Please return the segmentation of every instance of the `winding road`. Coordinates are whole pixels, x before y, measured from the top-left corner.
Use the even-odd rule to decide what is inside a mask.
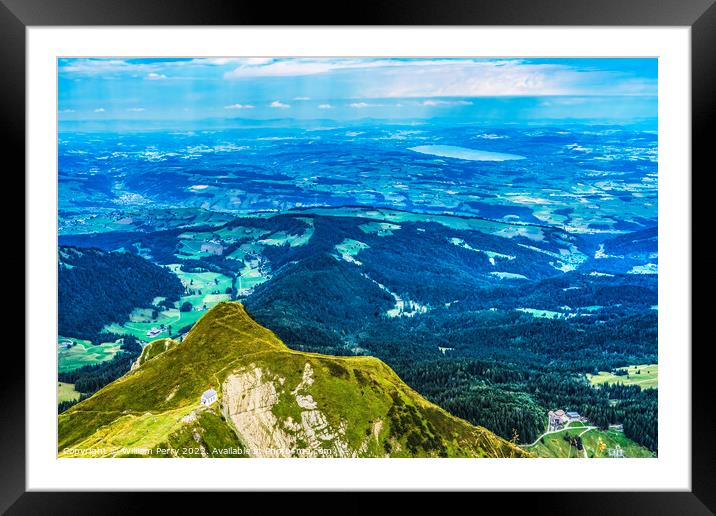
[[[538,437],[533,443],[522,445],[523,449],[529,447],[536,445],[544,436],[557,433],[560,433],[573,428],[576,429],[584,429],[578,436],[580,437],[584,434],[590,430],[596,429],[596,426],[581,426],[571,427],[569,422],[566,426],[558,430],[554,430],[545,432]],[[585,458],[587,458],[586,449],[583,448]]]

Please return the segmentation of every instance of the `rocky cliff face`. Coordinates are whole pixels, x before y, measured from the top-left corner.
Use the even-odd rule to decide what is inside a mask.
[[[351,450],[345,439],[345,424],[335,428],[330,425],[325,415],[318,407],[308,390],[313,381],[313,370],[310,364],[306,362],[301,383],[289,392],[285,379],[266,372],[252,364],[247,368],[229,375],[222,386],[224,415],[230,421],[251,455],[262,456],[290,457],[299,454],[306,457],[319,457],[328,455],[338,457],[358,456],[358,450]],[[291,415],[284,418],[277,417],[273,411],[279,400],[280,395],[289,396],[300,410],[300,418],[295,420]]]

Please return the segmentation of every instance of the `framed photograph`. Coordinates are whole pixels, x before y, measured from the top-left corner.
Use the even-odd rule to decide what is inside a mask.
[[[258,5],[183,3],[3,1],[4,139],[10,156],[25,145],[25,347],[6,345],[9,367],[3,379],[8,415],[3,434],[2,506],[11,513],[109,513],[144,505],[138,491],[434,491],[525,492],[544,509],[558,503],[570,513],[709,514],[715,509],[708,338],[693,339],[692,319],[708,318],[708,303],[692,303],[692,220],[692,170],[705,160],[706,130],[713,107],[716,9],[710,1],[619,3],[555,2],[483,4],[422,2],[420,8],[371,5],[351,19],[321,19],[304,5],[276,14]],[[171,500],[185,509],[185,495]]]

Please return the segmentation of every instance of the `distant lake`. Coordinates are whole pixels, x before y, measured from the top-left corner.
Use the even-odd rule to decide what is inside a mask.
[[[473,161],[501,161],[527,159],[523,156],[513,154],[493,152],[448,145],[424,145],[407,149],[423,154]]]

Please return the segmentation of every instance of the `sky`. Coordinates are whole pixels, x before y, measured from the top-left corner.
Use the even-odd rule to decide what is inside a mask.
[[[125,58],[58,58],[58,116],[60,121],[93,121],[232,120],[236,119],[357,120],[365,118],[396,120],[445,118],[467,122],[492,120],[507,123],[535,120],[586,120],[591,119],[624,121],[655,118],[657,114],[657,59],[631,58],[472,59],[467,58],[255,58]]]

